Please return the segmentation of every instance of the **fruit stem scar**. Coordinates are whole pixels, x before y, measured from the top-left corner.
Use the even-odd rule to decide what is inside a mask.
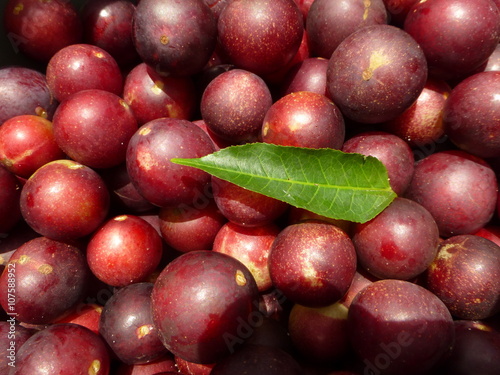
[[[168,44],[169,43],[169,39],[168,36],[164,35],[163,34],[160,38],[160,43],[164,45]]]
[[[386,65],[391,62],[387,55],[382,52],[383,51],[375,51],[371,54],[370,58],[369,67],[362,72],[362,76],[363,80],[367,81],[371,79],[375,70],[380,67]]]
[[[371,1],[369,0],[364,0],[363,3],[365,8],[364,11],[363,16],[363,20],[366,20],[368,17],[369,9],[371,5]]]
[[[90,375],[94,375],[98,374],[100,370],[101,364],[99,360],[95,359],[96,360],[93,360],[88,370],[88,374]]]
[[[242,286],[246,285],[247,281],[245,276],[241,270],[237,270],[235,276],[235,278],[237,285]]]

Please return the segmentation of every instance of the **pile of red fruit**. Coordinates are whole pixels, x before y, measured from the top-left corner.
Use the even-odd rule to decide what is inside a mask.
[[[2,9],[4,34],[13,59],[3,60],[0,69],[0,306],[0,374],[17,375],[303,374],[308,375],[460,375],[500,373],[500,208],[498,185],[500,158],[500,0],[206,0],[7,0]],[[377,157],[384,165],[397,198],[376,217],[363,224],[326,218],[252,191],[197,169],[170,162],[172,158],[199,158],[226,147],[255,142],[310,148],[327,148]]]

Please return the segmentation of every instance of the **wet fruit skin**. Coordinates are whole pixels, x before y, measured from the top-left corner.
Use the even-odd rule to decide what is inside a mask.
[[[269,270],[273,284],[278,289],[291,301],[309,307],[320,307],[329,305],[341,299],[347,291],[354,277],[357,264],[355,249],[351,240],[343,230],[331,224],[318,221],[290,225],[283,229],[278,235],[272,245],[269,256]]]
[[[141,0],[136,8],[133,21],[133,38],[136,49],[143,61],[160,74],[165,75],[187,76],[198,73],[204,68],[215,48],[217,33],[217,22],[215,16],[203,0],[189,0],[180,2],[173,0],[162,1],[154,0]]]
[[[58,51],[50,60],[47,65],[46,72],[48,86],[56,99],[61,102],[73,94],[83,90],[92,89],[97,89],[107,91],[119,96],[122,94],[123,84],[123,78],[119,66],[116,61],[108,52],[101,48],[93,45],[85,44],[73,44]]]
[[[360,224],[355,224],[352,237],[360,265],[366,270],[375,276],[382,279],[398,279],[409,280],[423,273],[433,261],[438,251],[439,237],[438,227],[433,217],[424,207],[413,201],[404,198],[396,197],[387,208],[374,218],[366,223]]]
[[[56,52],[65,47],[80,42],[82,38],[82,22],[76,9],[74,3],[63,0],[44,1],[32,0],[26,0],[22,2],[15,0],[9,0],[6,4],[3,10],[3,18],[5,29],[17,51],[20,51],[30,58],[34,60],[46,63]]]
[[[120,96],[104,90],[94,89],[78,91],[60,103],[54,115],[53,122],[54,137],[57,144],[71,159],[94,169],[98,169],[114,167],[124,162],[129,141],[138,129],[138,124],[132,110]]]
[[[119,215],[109,220],[94,232],[88,243],[86,253],[88,263],[91,270],[96,276],[100,280],[111,286],[121,287],[146,280],[155,271],[161,260],[163,251],[161,237],[153,226],[136,215]]]
[[[247,337],[242,334],[244,327],[254,315],[258,315],[258,289],[251,273],[241,262],[227,255],[210,251],[202,250],[182,254],[167,265],[160,274],[155,282],[152,294],[152,308],[154,322],[159,331],[163,343],[173,354],[191,362],[200,363],[213,363],[233,352]]]
[[[191,205],[203,194],[210,182],[210,175],[200,170],[172,163],[170,158],[191,158],[202,157],[215,151],[215,147],[207,134],[195,124],[186,120],[167,118],[160,118],[149,122],[140,127],[132,137],[128,146],[126,158],[127,170],[132,182],[142,196],[153,204],[160,207],[167,206],[174,206],[182,204]]]
[[[500,110],[498,104],[498,97],[500,93],[500,71],[495,71],[477,73],[462,81],[452,90],[443,110],[443,123],[446,134],[457,147],[481,158],[496,158],[500,156],[500,135],[499,126]]]
[[[151,314],[151,294],[154,284],[147,282],[133,284],[119,289],[106,303],[102,312],[100,321],[99,332],[106,341],[113,351],[122,362],[129,364],[134,364],[147,363],[161,358],[168,353],[160,340],[157,330],[154,326]]]
[[[218,20],[218,35],[222,49],[232,63],[237,67],[261,75],[273,73],[286,66],[292,59],[298,50],[304,33],[303,17],[296,3],[292,0],[239,0],[231,2],[225,7]]]
[[[485,225],[493,216],[496,207],[497,195],[497,181],[494,171],[481,159],[473,156],[463,151],[442,151],[430,155],[416,163],[413,178],[404,196],[415,201],[423,206],[432,214],[438,225],[441,237],[449,237],[455,235],[473,233]]]
[[[388,121],[399,115],[410,106],[418,97],[425,85],[427,78],[427,63],[421,48],[409,34],[394,26],[388,25],[374,25],[366,27],[351,34],[341,42],[330,58],[327,75],[327,83],[330,96],[346,117],[361,123],[375,123]]]
[[[442,301],[426,289],[408,281],[386,279],[373,282],[358,293],[350,305],[348,314],[349,336],[353,348],[362,362],[366,373],[401,374],[425,374],[447,355],[449,354],[454,342],[454,329],[452,316]]]
[[[42,237],[38,237],[21,245],[12,255],[6,267],[9,272],[4,272],[0,277],[0,302],[5,311],[17,314],[16,319],[20,322],[34,324],[51,324],[69,312],[84,296],[90,275],[82,250],[72,245]]]
[[[61,374],[88,375],[108,375],[110,371],[110,356],[106,345],[101,337],[88,329],[79,325],[69,324],[54,324],[36,333],[28,339],[18,352],[15,367],[10,373],[16,375],[28,374],[39,375],[45,374],[48,367],[55,373]]]
[[[44,236],[58,240],[69,240],[81,238],[93,232],[104,221],[109,209],[109,193],[102,178],[92,169],[81,164],[70,160],[57,160],[46,164],[37,170],[26,182],[21,192],[20,205],[23,218],[35,231]]]
[[[459,319],[479,320],[491,317],[500,312],[500,304],[498,297],[500,290],[499,274],[500,266],[500,247],[491,241],[475,235],[457,235],[449,238],[441,242],[437,256],[429,268],[426,277],[426,284],[429,290],[442,299],[453,315]]]

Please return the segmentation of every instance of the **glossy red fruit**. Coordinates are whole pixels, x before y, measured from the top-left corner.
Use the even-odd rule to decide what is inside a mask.
[[[57,160],[46,164],[37,170],[26,182],[21,192],[20,205],[23,218],[34,230],[44,236],[58,240],[69,240],[83,237],[95,231],[106,217],[109,207],[109,193],[101,177],[93,170],[79,163],[69,160]]]
[[[80,42],[82,37],[82,22],[74,3],[63,0],[44,1],[28,0],[21,2],[14,0],[8,0],[3,11],[3,20],[7,35],[16,51],[20,51],[32,59],[46,63],[56,52],[65,47]]]
[[[139,56],[133,43],[133,18],[135,11],[135,2],[124,0],[91,0],[84,2],[81,11],[81,17],[83,24],[83,42],[102,48],[112,55],[120,66],[126,67],[139,62]]]
[[[0,321],[0,350],[5,354],[0,359],[0,372],[4,374],[8,374],[11,368],[15,366],[16,359],[16,355],[20,348],[36,331],[22,326],[17,322],[13,316],[6,321]]]
[[[21,191],[22,187],[21,183],[15,175],[2,165],[0,165],[0,210],[2,214],[0,217],[0,235],[3,239],[12,230],[21,219],[20,200]]]
[[[318,307],[327,306],[340,300],[346,293],[355,275],[357,263],[355,249],[351,240],[343,230],[329,223],[313,221],[290,225],[284,228],[278,235],[272,245],[269,256],[269,270],[273,284],[278,289],[291,301],[309,307]]]
[[[47,324],[52,323],[71,311],[83,298],[90,275],[84,255],[80,249],[72,245],[42,237],[38,237],[20,246],[13,254],[0,278],[0,303],[6,312],[14,314],[16,319],[21,322],[31,324]]]
[[[218,21],[218,35],[222,49],[232,63],[238,67],[260,75],[273,73],[286,66],[290,62],[297,52],[301,43],[304,30],[303,17],[296,3],[292,0],[239,0],[230,2],[221,14]]]
[[[329,95],[326,82],[327,78],[328,59],[309,57],[291,67],[281,82],[280,87],[283,96],[284,96],[293,92],[304,91],[316,92],[316,93],[324,95],[328,97]]]
[[[208,198],[205,200],[201,200],[194,205],[188,206],[186,205],[167,207],[162,208],[158,215],[162,237],[167,244],[176,250],[182,252],[187,252],[197,250],[211,250],[216,236],[220,229],[228,221],[219,210],[213,199]]]
[[[8,66],[0,69],[0,124],[15,116],[22,115],[37,115],[51,120],[58,103],[53,96],[47,84],[46,76],[38,71],[29,68],[18,66]]]
[[[348,331],[352,346],[363,366],[364,373],[397,374],[425,374],[449,354],[452,348],[455,334],[452,317],[444,303],[427,289],[407,281],[386,279],[374,282],[363,289],[356,295],[349,308],[348,317]]]
[[[10,372],[15,375],[29,374],[38,375],[45,374],[48,367],[55,373],[63,374],[86,375],[90,374],[106,375],[110,374],[110,358],[107,347],[101,337],[88,329],[75,324],[54,324],[36,333],[28,339],[18,352],[15,368]]]
[[[241,226],[252,227],[270,224],[286,212],[289,204],[273,198],[247,189],[222,179],[212,176],[212,184],[213,196],[216,204],[220,211],[229,221]]]
[[[420,94],[424,87],[427,79],[427,62],[422,49],[409,34],[399,28],[389,25],[372,25],[359,30],[346,37],[330,57],[327,75],[328,89],[331,98],[345,116],[355,121],[363,123],[376,123],[391,120],[410,107]]]
[[[63,159],[65,155],[55,140],[52,122],[40,116],[30,115],[20,115],[12,118],[3,123],[0,129],[0,162],[9,170],[20,177],[27,178],[40,167],[49,162],[59,159]]]
[[[238,69],[232,69],[219,75],[210,82],[204,91],[201,99],[200,108],[202,118],[205,122],[208,129],[220,137],[232,143],[244,143],[257,140],[265,114],[272,105],[272,96],[269,88],[262,78],[255,74],[246,70]]]
[[[217,35],[217,22],[214,14],[203,0],[186,0],[181,2],[174,0],[141,0],[137,6],[133,21],[134,28],[133,33],[134,44],[142,60],[160,74],[184,76],[192,75],[200,72],[208,62],[215,48]]]
[[[306,22],[306,28],[309,39],[312,56],[329,59],[334,51],[345,38],[357,30],[367,26],[386,24],[388,23],[388,16],[383,0],[368,1],[350,0],[339,1],[321,0],[315,0],[309,10]]]
[[[455,235],[473,233],[489,222],[495,212],[498,190],[496,177],[494,171],[481,159],[462,151],[442,151],[430,155],[416,163],[413,178],[404,196],[413,200],[425,207],[432,215],[438,225],[441,237],[449,237]]]
[[[254,277],[260,292],[268,291],[272,286],[268,265],[268,258],[271,247],[281,229],[274,223],[262,226],[252,227],[244,227],[230,222],[222,226],[215,237],[212,250],[232,256],[242,262],[250,271]]]
[[[352,238],[360,265],[366,270],[380,279],[398,279],[409,280],[423,273],[433,261],[438,251],[439,237],[438,227],[432,215],[421,205],[408,199],[398,197],[376,217],[363,224],[355,224]]]
[[[234,351],[236,347],[251,335],[253,318],[261,318],[258,308],[258,289],[251,273],[241,262],[227,255],[210,251],[194,251],[181,255],[168,264],[160,274],[155,282],[152,294],[152,308],[154,322],[159,331],[163,343],[174,355],[195,363],[214,363]]]
[[[264,118],[260,137],[263,142],[287,146],[340,149],[345,140],[345,126],[343,116],[336,105],[324,95],[306,91],[300,91],[283,96],[270,107]]]
[[[414,158],[413,153],[409,145],[396,135],[379,131],[367,131],[355,135],[345,141],[342,147],[342,151],[350,153],[358,153],[363,155],[376,157],[386,167],[390,185],[394,192],[400,196],[405,192],[409,185],[413,176],[414,170]]]
[[[383,129],[398,136],[407,142],[412,148],[416,149],[420,146],[442,141],[445,136],[445,132],[443,124],[443,110],[448,97],[452,89],[443,79],[429,78],[426,83],[421,93],[413,105],[395,118],[383,124]]]
[[[99,332],[106,341],[112,350],[121,361],[128,364],[136,364],[152,362],[165,356],[168,352],[160,340],[157,329],[154,326],[151,314],[151,293],[153,288],[153,284],[148,282],[130,284],[120,289],[106,302],[101,315]]]
[[[107,52],[101,48],[93,45],[85,44],[73,44],[62,49],[53,56],[48,63],[46,68],[47,82],[49,88],[56,99],[61,102],[73,94],[83,90],[92,89],[97,89],[107,91],[119,96],[122,94],[123,84],[123,78],[119,67],[115,59]]]
[[[451,92],[445,104],[443,111],[443,118],[444,130],[454,144],[461,149],[482,158],[495,158],[500,157],[500,107],[498,103],[500,95],[500,71],[478,73],[460,82]]]
[[[153,272],[159,264],[162,256],[162,241],[156,229],[147,222],[139,217],[132,215],[119,215],[103,224],[93,235],[88,243],[86,253],[89,266],[94,275],[100,280],[111,286],[121,287],[146,280]]]
[[[436,258],[429,267],[426,277],[427,288],[442,299],[452,314],[457,318],[475,320],[491,317],[500,312],[500,304],[498,297],[500,290],[500,283],[498,275],[500,271],[500,247],[493,242],[479,236],[471,235],[457,235],[449,238],[441,242]]]
[[[132,137],[128,146],[126,160],[127,169],[132,182],[142,196],[156,206],[176,206],[181,204],[192,205],[206,190],[210,183],[210,174],[191,167],[175,164],[170,161],[171,158],[192,158],[201,157],[214,152],[215,148],[210,138],[201,128],[189,121],[180,119],[160,118],[144,124]]]
[[[434,0],[414,3],[405,20],[404,30],[410,34],[421,47],[425,54],[430,73],[435,76],[446,79],[461,79],[485,62],[498,45],[500,38],[500,11],[492,0]]]
[[[72,159],[91,168],[110,168],[125,162],[126,152],[130,140],[137,130],[138,125],[132,110],[120,96],[104,90],[92,89],[77,92],[62,102],[57,109],[53,119],[53,127],[55,140],[61,149]]]
[[[142,125],[152,120],[164,117],[185,119],[186,120],[191,120],[195,112],[197,103],[197,92],[191,77],[161,76],[145,63],[141,63],[133,68],[127,75],[125,79],[123,94],[124,99],[132,109],[139,124]]]

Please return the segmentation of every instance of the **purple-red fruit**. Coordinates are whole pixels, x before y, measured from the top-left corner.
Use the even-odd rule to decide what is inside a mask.
[[[224,53],[228,56],[230,62],[237,67],[260,75],[274,73],[285,67],[294,57],[299,49],[304,32],[303,17],[296,3],[292,0],[240,0],[230,2],[220,15],[218,22],[218,33],[220,44]]]
[[[266,113],[273,103],[272,96],[269,88],[262,78],[251,72],[240,69],[233,69],[219,75],[210,82],[203,93],[200,106],[201,115],[206,124],[208,129],[220,137],[233,143],[243,143],[257,140],[262,127],[262,123]]]
[[[232,352],[251,335],[254,319],[263,319],[258,310],[258,302],[259,296],[257,286],[251,273],[241,262],[225,254],[203,250],[182,254],[166,266],[156,280],[152,294],[152,309],[154,323],[158,330],[163,344],[175,355],[194,363],[215,363]]]
[[[363,373],[368,374],[407,375],[425,374],[449,354],[452,348],[455,334],[452,316],[442,301],[432,293],[423,287],[407,281],[386,279],[374,282],[363,289],[356,295],[349,308],[348,317],[348,330],[351,344],[353,348],[363,365]]]
[[[42,237],[37,237],[20,246],[13,254],[0,278],[0,303],[5,311],[12,314],[20,322],[31,324],[49,324],[64,316],[82,300],[85,294],[90,275],[84,255],[80,249],[72,245]]]
[[[269,256],[269,270],[273,284],[278,289],[291,301],[309,307],[318,307],[327,306],[340,300],[346,293],[355,275],[357,263],[355,249],[351,240],[343,230],[331,224],[323,222],[306,222],[287,226],[278,235],[272,245]]]
[[[176,206],[182,204],[191,205],[205,192],[210,183],[210,174],[197,169],[172,163],[169,159],[176,158],[195,158],[204,156],[215,151],[215,147],[207,134],[195,124],[186,120],[169,118],[160,118],[147,123],[138,129],[129,142],[126,159],[127,169],[132,182],[142,196],[156,206]]]
[[[116,61],[108,52],[97,46],[86,44],[73,44],[62,49],[53,56],[48,63],[46,69],[47,83],[54,97],[60,102],[66,99],[73,94],[83,90],[92,89],[97,89],[107,91],[119,96],[122,92],[123,86],[123,77],[119,66]]]
[[[436,258],[429,267],[426,276],[426,287],[441,299],[456,318],[474,320],[489,318],[500,312],[500,302],[498,297],[500,293],[500,247],[493,242],[482,237],[473,235],[457,235],[449,238],[441,242]]]
[[[135,47],[142,60],[160,74],[167,75],[187,76],[199,73],[208,62],[215,48],[217,37],[217,22],[214,14],[203,0],[186,0],[182,1],[172,0],[141,0],[137,5],[133,20],[133,38]]]
[[[500,95],[500,71],[478,73],[462,81],[454,87],[444,105],[443,114],[444,131],[456,146],[465,151],[482,158],[495,158],[500,157],[500,107],[498,103]]]
[[[398,197],[376,217],[366,223],[355,224],[352,238],[360,265],[370,273],[381,279],[398,279],[409,280],[423,273],[433,261],[438,251],[439,237],[439,230],[433,217],[424,207],[417,203],[408,199]]]
[[[0,164],[0,210],[2,214],[0,217],[0,237],[5,237],[16,225],[21,220],[20,197],[22,186],[18,178],[4,166]]]
[[[430,155],[416,163],[413,178],[404,196],[415,201],[423,206],[432,214],[439,228],[441,237],[449,237],[455,235],[473,233],[489,222],[495,212],[497,199],[497,181],[494,171],[481,159],[462,151],[442,151]]]
[[[345,133],[345,126],[343,117],[336,105],[324,95],[306,91],[292,93],[282,97],[271,106],[264,117],[260,138],[263,142],[287,146],[340,149],[344,143]]]
[[[420,94],[425,85],[427,78],[427,63],[422,49],[409,34],[399,28],[389,25],[375,25],[364,27],[346,37],[333,53],[329,61],[327,80],[329,95],[345,116],[355,121],[363,123],[377,123],[391,120],[410,107]]]
[[[106,341],[116,356],[124,363],[131,364],[147,363],[161,358],[169,353],[160,340],[157,329],[154,325],[151,312],[151,294],[154,284],[147,282],[142,282],[125,286],[114,293],[104,306],[101,315],[99,327],[99,333]]]
[[[68,240],[80,238],[90,234],[99,227],[106,217],[109,207],[110,196],[105,184],[101,177],[92,169],[74,161],[68,160],[57,160],[46,164],[37,170],[26,182],[21,192],[20,205],[23,218],[35,231],[44,236],[58,240]]]

